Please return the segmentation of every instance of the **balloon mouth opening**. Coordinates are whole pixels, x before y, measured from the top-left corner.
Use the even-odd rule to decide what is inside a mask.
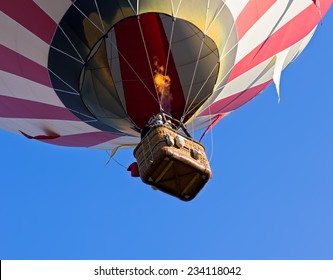
[[[151,116],[163,111],[178,119],[190,119],[212,93],[219,73],[219,54],[216,44],[197,27],[188,21],[180,19],[175,20],[171,16],[157,13],[148,13],[135,17],[129,17],[121,21],[111,28],[93,47],[81,72],[80,81],[80,92],[82,100],[89,111],[99,120],[107,125],[115,127],[119,119],[127,120],[132,127],[143,128]]]
[[[226,4],[217,16],[211,12],[203,13],[196,11],[191,14],[191,4],[184,2],[176,18],[168,14],[167,3],[157,3],[161,10],[157,13],[152,6],[139,7],[138,15],[124,3],[122,7],[118,6],[117,1],[101,1],[100,4],[110,8],[97,11],[94,6],[89,6],[86,13],[78,13],[78,9],[83,7],[87,1],[78,1],[76,6],[71,6],[61,20],[51,42],[48,58],[49,77],[55,92],[66,107],[79,119],[100,130],[120,135],[138,136],[140,129],[144,127],[149,118],[162,110],[176,119],[190,123],[216,99],[226,83],[233,67],[237,51],[237,32],[234,26],[234,19]],[[206,31],[204,25],[208,25]]]

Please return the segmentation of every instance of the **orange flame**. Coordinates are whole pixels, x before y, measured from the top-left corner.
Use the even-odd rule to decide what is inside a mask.
[[[170,112],[171,108],[171,103],[172,97],[170,93],[171,79],[169,75],[165,75],[164,70],[165,72],[165,70],[164,66],[159,64],[159,59],[156,57],[154,57],[154,81],[158,94],[160,95],[162,107],[166,110]]]

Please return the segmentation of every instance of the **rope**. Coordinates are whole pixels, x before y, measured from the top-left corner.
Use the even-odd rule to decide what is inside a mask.
[[[200,93],[200,91],[196,94],[189,107],[187,109],[188,101],[189,103],[189,98],[191,93],[194,81],[194,80],[197,70],[201,55],[204,43],[206,37],[205,37],[208,20],[208,14],[210,2],[209,0],[207,2],[206,14],[205,23],[205,33],[202,39],[200,49],[198,54],[194,71],[192,77],[191,82],[187,96],[182,116],[182,118],[180,119],[184,120],[184,119],[187,114],[188,113],[186,113]]]
[[[199,52],[197,58],[194,71],[193,72],[193,73],[190,86],[188,92],[185,104],[183,114],[181,115],[185,115],[185,111],[187,107],[189,100],[190,95],[192,90],[192,88],[196,74],[196,73],[198,66],[200,60],[201,54],[202,51],[205,38],[205,35],[202,39],[202,40]],[[198,94],[197,94],[194,99],[195,99]],[[192,102],[193,104],[193,101]]]
[[[115,162],[120,166],[127,170],[127,167],[114,158],[110,152],[106,150],[105,152],[108,154],[109,158],[105,165],[108,165],[110,163],[111,159]]]
[[[168,51],[167,57],[165,71],[164,70],[164,75],[165,77],[167,72],[169,61],[171,51],[171,47],[174,33],[174,30],[175,20],[173,20],[172,25],[170,37]],[[163,85],[162,92],[164,92],[165,82]]]
[[[138,27],[139,25],[140,32],[144,46],[145,51],[146,55],[146,56],[150,70],[153,82],[154,80],[154,75],[152,67],[150,61],[148,51],[145,40],[142,28],[141,25],[140,18],[139,16],[137,17],[138,23]],[[157,101],[155,97],[154,98],[158,103],[161,109],[161,102],[162,102],[159,96],[157,88],[155,83],[154,81],[155,92],[156,90]]]
[[[209,163],[211,163],[212,157],[213,159],[214,149],[214,140],[213,129],[210,129],[210,133],[211,147],[211,151],[209,159]],[[209,106],[209,114],[210,120],[212,115],[211,113],[211,109]]]
[[[90,21],[90,23],[96,27],[96,29],[97,29],[104,35],[103,29],[102,31],[84,12],[83,11],[79,9],[77,5],[74,3],[71,4],[85,17],[85,18]]]
[[[117,47],[113,41],[108,37],[106,37],[110,42],[112,46],[116,49],[119,54],[124,60],[126,63],[131,69],[136,76],[139,80],[144,86],[152,97],[154,98],[157,103],[158,101],[154,95],[147,86],[144,81],[143,81],[135,70],[127,60],[125,57]]]
[[[100,12],[99,7],[96,0],[95,1],[94,0],[95,4],[99,17],[99,19],[100,19],[104,34],[106,33],[104,23]]]
[[[221,79],[219,84],[215,85],[215,88],[212,94],[208,99],[201,103],[199,103],[190,110],[186,110],[184,117],[190,113],[195,110],[199,107],[204,105],[205,104],[211,104],[211,100],[215,91],[215,93],[218,91],[222,90],[226,86],[224,85],[221,86],[222,81],[224,80],[227,75],[229,75],[233,68],[231,68]],[[200,93],[204,86],[205,85],[215,69],[223,60],[234,48],[238,46],[239,42],[238,40],[225,54],[225,49],[227,45],[228,44],[225,44],[222,51],[222,55],[218,62],[215,66],[203,85],[200,89]],[[233,25],[227,37],[226,42],[229,39],[235,27],[235,23],[233,23]],[[223,7],[222,7],[217,14],[218,15],[221,11]],[[216,18],[216,15],[214,19],[213,22]],[[191,106],[193,103],[192,101]],[[215,97],[216,93],[214,96]]]
[[[213,24],[223,9],[226,5],[227,0],[225,1],[224,2],[220,9],[216,14],[214,17],[214,18],[211,23],[206,30],[206,34],[208,33],[210,29],[213,25]]]
[[[73,48],[74,50],[80,58],[83,64],[86,62],[84,60],[75,46],[66,33],[60,25],[58,27],[62,32],[66,38]]]
[[[211,72],[208,76],[205,81],[202,85],[200,89],[198,91],[195,97],[184,113],[183,115],[185,116],[192,112],[192,111],[197,110],[198,107],[200,107],[210,98],[207,98],[207,100],[202,102],[200,102],[197,104],[192,108],[191,107],[195,101],[198,97],[204,87],[208,81],[218,65],[219,65],[220,62],[217,62]]]

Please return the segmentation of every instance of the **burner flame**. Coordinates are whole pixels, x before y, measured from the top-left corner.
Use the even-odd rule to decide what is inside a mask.
[[[165,74],[165,68],[164,66],[159,64],[159,59],[156,57],[154,57],[154,81],[156,88],[157,92],[158,92],[162,107],[164,109],[168,112],[171,113],[171,102],[173,98],[170,92],[171,80],[170,76]]]

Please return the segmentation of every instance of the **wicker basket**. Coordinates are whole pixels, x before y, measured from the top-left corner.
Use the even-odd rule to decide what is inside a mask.
[[[182,200],[188,201],[194,198],[200,191],[211,177],[212,175],[208,160],[207,160],[204,147],[199,143],[190,138],[180,134],[176,131],[163,125],[156,125],[148,132],[139,144],[134,151],[134,155],[137,160],[141,179],[145,183],[151,185],[164,192],[177,197]]]

